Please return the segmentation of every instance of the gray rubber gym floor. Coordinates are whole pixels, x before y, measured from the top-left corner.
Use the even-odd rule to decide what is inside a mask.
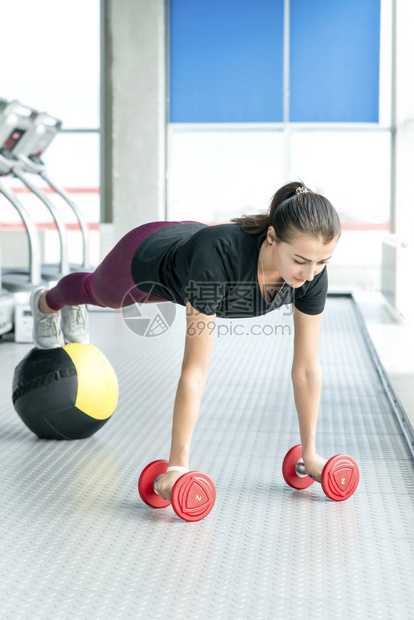
[[[111,420],[92,438],[72,442],[39,440],[27,430],[11,407],[11,381],[14,367],[32,346],[4,342],[0,346],[2,380],[1,411],[1,484],[0,593],[2,619],[153,619],[252,620],[341,618],[403,619],[414,618],[414,470],[412,458],[366,344],[351,299],[329,297],[323,321],[320,348],[324,378],[316,447],[324,459],[341,452],[351,455],[359,465],[361,477],[357,491],[347,502],[329,501],[318,482],[305,491],[295,491],[282,480],[282,463],[285,453],[300,440],[290,375],[293,347],[292,319],[281,310],[257,319],[217,320],[216,339],[198,423],[193,438],[190,467],[208,473],[216,483],[217,499],[213,511],[201,522],[187,523],[176,516],[171,507],[160,510],[149,509],[138,497],[137,480],[146,463],[169,455],[173,406],[184,346],[185,310],[179,306],[173,326],[157,337],[141,337],[129,331],[120,313],[90,312],[92,342],[106,354],[117,372],[120,386],[119,405]],[[231,326],[243,326],[244,335],[224,334]],[[253,325],[262,325],[264,333],[255,337],[249,332]],[[157,305],[145,306],[148,318],[155,317]],[[280,325],[291,326],[282,336]]]

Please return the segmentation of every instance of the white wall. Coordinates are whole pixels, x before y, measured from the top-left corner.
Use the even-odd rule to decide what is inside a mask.
[[[397,245],[396,306],[398,310],[409,322],[414,323],[414,292],[413,288],[414,256],[414,194],[413,190],[414,148],[414,80],[413,76],[414,42],[413,34],[414,20],[414,3],[410,0],[398,0],[397,4],[396,69],[396,210],[396,241]]]
[[[165,219],[165,125],[166,121],[165,98],[165,6],[163,0],[111,0],[107,3],[110,35],[106,44],[110,45],[109,68],[111,89],[107,93],[107,97],[111,98],[112,126],[105,126],[107,148],[112,149],[112,170],[106,170],[105,174],[112,174],[113,217],[115,241],[134,227],[149,221]]]

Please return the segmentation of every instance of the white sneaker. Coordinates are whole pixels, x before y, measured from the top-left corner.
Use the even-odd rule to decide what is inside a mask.
[[[33,338],[36,348],[41,349],[50,349],[64,346],[64,339],[60,324],[60,317],[59,313],[42,313],[39,309],[38,305],[40,296],[48,289],[44,288],[39,288],[32,291],[30,298],[30,303],[33,319]]]
[[[88,314],[85,305],[80,305],[78,306],[65,306],[61,309],[62,329],[64,336],[65,343],[74,343],[89,344],[89,333]]]

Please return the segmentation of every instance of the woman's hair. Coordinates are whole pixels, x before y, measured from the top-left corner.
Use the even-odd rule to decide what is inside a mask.
[[[248,234],[257,234],[266,233],[269,226],[274,226],[278,242],[291,243],[298,234],[308,235],[316,238],[326,245],[341,234],[341,228],[339,216],[330,201],[323,196],[313,192],[300,182],[291,182],[280,188],[273,196],[267,213],[254,215],[244,215],[239,218],[233,218],[230,222],[235,222]],[[299,187],[302,191],[296,192]]]

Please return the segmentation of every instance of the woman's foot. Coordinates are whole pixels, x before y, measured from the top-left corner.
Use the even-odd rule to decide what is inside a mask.
[[[88,314],[85,305],[81,305],[77,306],[66,306],[61,309],[62,329],[66,343],[74,343],[89,344],[89,331]]]
[[[39,309],[46,310],[44,296],[47,291],[44,287],[33,290],[30,297],[30,303],[33,319],[33,338],[36,348],[41,349],[50,349],[64,346],[64,339],[60,324],[60,318],[59,313],[51,310],[43,312]],[[38,304],[41,298],[40,305]]]

